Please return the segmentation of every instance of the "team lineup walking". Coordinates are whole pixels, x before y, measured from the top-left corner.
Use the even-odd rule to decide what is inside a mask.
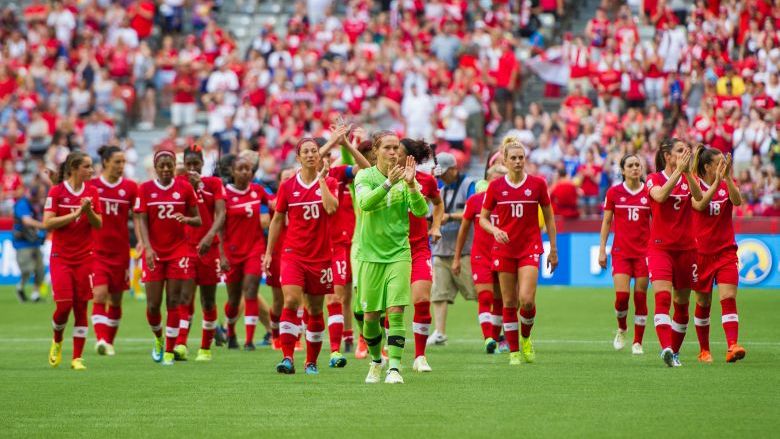
[[[159,150],[153,158],[155,178],[139,185],[122,177],[125,159],[119,147],[100,148],[101,172],[95,179],[90,156],[73,152],[52,178],[60,183],[49,191],[43,223],[52,233],[52,283],[56,307],[52,320],[54,335],[49,357],[51,367],[60,365],[63,348],[63,331],[71,310],[74,316],[72,369],[87,370],[82,354],[88,329],[87,302],[93,300],[92,318],[97,355],[122,355],[113,347],[121,319],[122,293],[129,288],[130,221],[141,250],[152,360],[168,367],[189,359],[188,338],[196,302],[202,309],[202,335],[195,362],[218,361],[211,344],[240,349],[236,325],[243,310],[245,324],[243,350],[255,351],[258,323],[267,331],[260,343],[281,352],[277,373],[296,374],[295,351],[305,350],[304,373],[317,376],[323,342],[329,341],[329,368],[347,368],[347,353],[368,359],[367,382],[402,383],[407,335],[404,308],[413,306],[411,371],[425,373],[433,371],[425,346],[447,342],[442,334],[431,334],[432,287],[436,281],[431,245],[442,238],[442,221],[452,208],[451,197],[442,198],[438,170],[451,159],[424,141],[400,137],[393,131],[379,131],[366,138],[363,130],[339,123],[330,139],[301,138],[294,149],[299,168],[282,171],[276,194],[252,180],[258,163],[252,155],[222,157],[218,178],[202,176],[205,161],[199,145],[188,146],[180,157],[168,150]],[[700,348],[698,361],[710,363],[709,332],[713,285],[717,284],[728,348],[726,362],[743,360],[747,351],[738,344],[737,261],[732,209],[742,201],[731,175],[731,156],[705,146],[668,138],[655,156],[657,172],[646,176],[640,156],[627,152],[619,162],[624,181],[606,191],[598,262],[605,270],[611,257],[617,328],[612,344],[617,351],[625,348],[633,280],[634,329],[631,353],[645,354],[644,331],[648,318],[647,287],[654,289],[654,322],[663,365],[681,367],[679,355],[689,322],[690,291],[694,291],[694,323]],[[537,354],[531,335],[537,314],[536,293],[541,267],[553,273],[558,264],[557,232],[546,181],[526,172],[527,148],[518,138],[506,136],[481,182],[475,182],[464,201],[452,258],[443,272],[456,277],[469,272],[477,303],[476,320],[486,354],[509,353],[509,364],[535,363]],[[227,299],[220,319],[217,295],[220,282],[226,283]],[[273,290],[270,304],[258,293],[262,280]],[[615,239],[608,245],[612,227]]]

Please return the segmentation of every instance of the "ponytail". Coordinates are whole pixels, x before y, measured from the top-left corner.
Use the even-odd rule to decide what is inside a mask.
[[[655,157],[655,164],[656,172],[660,172],[666,168],[666,163],[665,154],[671,154],[673,150],[674,145],[678,142],[682,142],[682,140],[675,138],[667,138],[661,141],[658,151],[657,150]]]
[[[203,150],[201,146],[197,144],[194,144],[187,147],[183,152],[183,157],[185,161],[188,156],[193,155],[198,157],[203,164],[204,161]]]
[[[67,155],[66,159],[60,165],[57,172],[51,171],[49,173],[50,179],[54,185],[61,183],[69,178],[72,172],[72,170],[77,168],[82,164],[85,159],[89,157],[86,153],[79,151],[73,151]]]
[[[401,139],[401,143],[407,154],[415,159],[418,164],[426,162],[432,156],[432,151],[429,145],[423,140],[416,140],[408,138]]]
[[[706,174],[706,165],[711,164],[717,156],[721,154],[720,150],[713,148],[709,148],[701,144],[698,149],[694,158],[694,162],[693,166],[696,171],[697,175],[702,179]]]
[[[507,152],[509,148],[523,148],[524,152],[528,155],[528,150],[518,137],[510,135],[506,135],[501,141],[500,150],[502,157],[506,157]]]

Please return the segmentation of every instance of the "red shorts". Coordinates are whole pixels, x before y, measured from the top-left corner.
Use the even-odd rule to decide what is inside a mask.
[[[424,244],[411,249],[412,260],[411,271],[411,283],[419,281],[432,281],[432,264],[431,259],[432,257],[429,245],[425,242]]]
[[[110,256],[102,255],[95,255],[93,265],[93,283],[94,287],[103,286],[108,286],[108,292],[112,294],[124,292],[129,289],[130,284],[129,279],[129,260],[125,255],[123,260],[114,256],[113,260]]]
[[[352,273],[350,261],[350,255],[351,251],[350,246],[344,246],[340,245],[333,248],[333,261],[334,285],[341,286],[345,286],[348,284],[352,283]]]
[[[293,285],[302,287],[305,294],[314,295],[324,295],[333,293],[333,279],[332,260],[316,262],[301,261],[293,257],[287,256],[282,256],[280,282],[282,286],[287,285]]]
[[[212,246],[209,252],[202,256],[192,256],[190,260],[193,265],[194,271],[194,278],[197,286],[213,286],[218,284],[220,280],[220,268],[219,251],[216,246]]]
[[[739,276],[738,271],[738,259],[735,247],[713,255],[698,255],[697,260],[693,274],[694,288],[697,291],[703,293],[711,293],[713,288],[714,281],[719,284],[738,285]]]
[[[501,256],[493,256],[493,271],[496,272],[511,273],[516,274],[521,267],[528,266],[539,267],[540,255],[536,254],[528,255],[517,258],[513,258]]]
[[[146,283],[151,282],[161,282],[167,280],[190,280],[194,278],[195,271],[193,267],[194,259],[184,255],[183,257],[170,260],[156,260],[154,263],[154,269],[149,269],[146,265],[146,261],[143,257],[143,262],[142,281]]]
[[[56,257],[52,256],[50,259],[50,274],[52,286],[52,294],[55,301],[88,301],[92,299],[93,279],[93,262],[91,259],[87,261],[81,261],[76,264],[67,263]]]
[[[242,282],[245,275],[253,275],[259,277],[263,274],[262,266],[263,254],[254,252],[243,259],[234,260],[229,258],[230,269],[226,276],[226,283],[231,284]]]
[[[625,258],[618,255],[613,255],[612,258],[613,276],[619,274],[624,274],[629,276],[632,278],[644,278],[648,277],[648,271],[647,258],[638,257],[636,258]]]
[[[472,277],[475,285],[478,284],[493,284],[495,279],[495,274],[492,269],[490,259],[479,255],[474,255],[473,252],[470,259],[471,263]]]
[[[271,261],[269,268],[268,273],[266,273],[266,283],[269,287],[276,288],[281,288],[280,277],[281,253],[273,253]]]
[[[670,281],[675,289],[691,289],[693,285],[693,277],[697,254],[695,250],[668,251],[651,247],[648,250],[648,265],[651,281]]]

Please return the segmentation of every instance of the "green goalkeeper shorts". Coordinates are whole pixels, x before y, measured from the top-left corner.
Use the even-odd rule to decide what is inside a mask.
[[[383,311],[390,307],[399,306],[409,306],[411,299],[411,288],[410,284],[411,272],[411,262],[403,261],[388,263],[379,263],[358,261],[357,279],[358,293],[355,302],[359,302],[362,312],[372,312]]]

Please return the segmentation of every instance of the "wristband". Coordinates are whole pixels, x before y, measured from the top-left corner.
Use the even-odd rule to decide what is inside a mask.
[[[388,178],[383,184],[382,186],[386,191],[390,191],[391,187],[392,189],[392,184]]]

